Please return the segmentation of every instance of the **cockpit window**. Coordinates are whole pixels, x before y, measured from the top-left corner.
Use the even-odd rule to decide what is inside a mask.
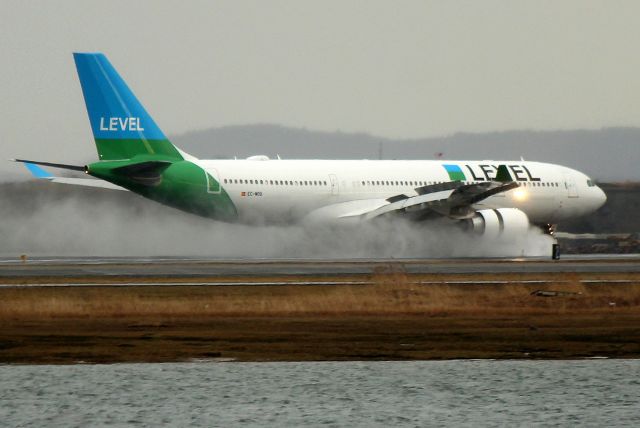
[[[591,179],[588,179],[587,182],[588,187],[594,187],[595,185]]]

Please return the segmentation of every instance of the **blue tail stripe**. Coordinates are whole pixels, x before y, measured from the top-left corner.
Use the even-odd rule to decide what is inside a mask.
[[[47,178],[53,178],[54,176],[42,168],[37,165],[31,163],[25,162],[24,164],[29,170],[34,177],[42,179]]]
[[[153,140],[165,140],[166,137],[124,81],[102,53],[73,53],[94,137],[98,139],[130,139]]]

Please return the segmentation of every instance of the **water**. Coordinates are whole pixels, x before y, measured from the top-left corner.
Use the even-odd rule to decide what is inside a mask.
[[[205,363],[90,365],[58,366],[0,366],[0,426],[239,426],[574,426],[640,426],[640,360],[522,361],[481,361],[404,362],[244,363]]]

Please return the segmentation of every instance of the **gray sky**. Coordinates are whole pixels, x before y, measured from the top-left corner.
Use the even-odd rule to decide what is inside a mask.
[[[73,162],[96,156],[71,53],[75,51],[102,51],[107,55],[167,134],[230,124],[271,123],[322,130],[362,131],[391,138],[426,137],[465,131],[478,132],[509,129],[568,129],[623,125],[640,127],[640,1],[327,1],[9,1],[0,2],[0,146],[4,158],[17,157]],[[0,161],[0,173],[14,173],[17,168]]]

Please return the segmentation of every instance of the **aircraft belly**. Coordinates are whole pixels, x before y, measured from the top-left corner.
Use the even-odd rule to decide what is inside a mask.
[[[297,192],[293,193],[273,192],[266,191],[264,192],[235,192],[232,198],[238,209],[239,217],[240,221],[252,223],[258,222],[277,223],[281,224],[297,222],[304,218],[308,213],[320,207],[332,204],[336,198],[326,194],[302,194]]]

